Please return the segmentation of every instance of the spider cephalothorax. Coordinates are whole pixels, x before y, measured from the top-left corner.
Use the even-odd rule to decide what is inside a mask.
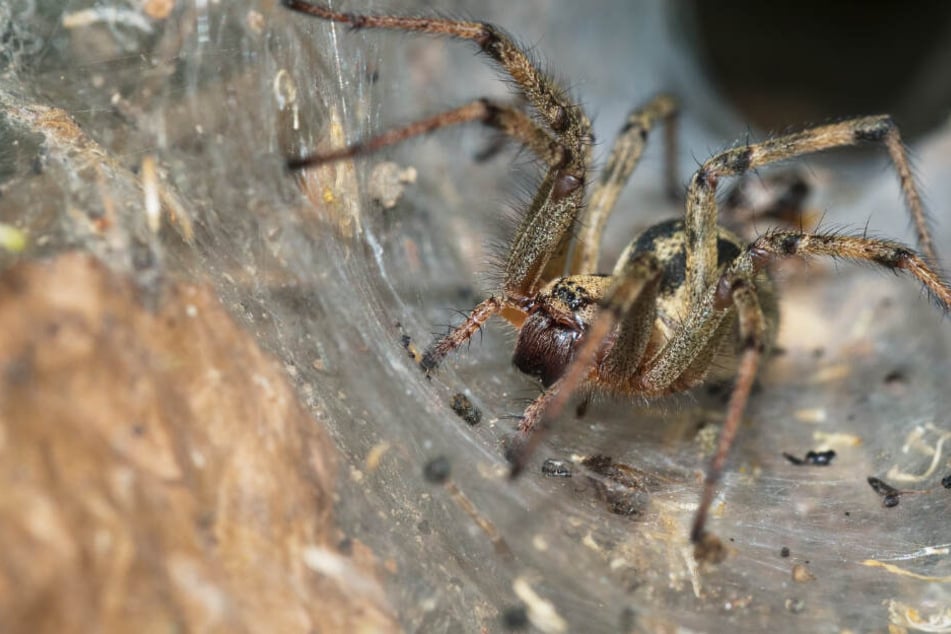
[[[937,259],[923,209],[897,127],[887,115],[846,120],[726,150],[705,161],[689,181],[683,218],[655,225],[636,238],[622,254],[610,275],[598,275],[596,261],[604,227],[621,189],[637,165],[650,132],[658,123],[666,124],[668,189],[676,189],[674,164],[676,101],[662,95],[632,111],[588,197],[592,137],[588,116],[503,31],[486,23],[439,18],[348,14],[302,0],[282,0],[295,11],[358,28],[378,28],[420,32],[472,41],[514,84],[527,107],[481,99],[337,151],[290,160],[293,170],[349,158],[449,125],[475,121],[495,129],[526,147],[546,167],[545,175],[510,242],[497,292],[477,305],[465,321],[435,343],[422,355],[421,366],[428,373],[494,316],[502,316],[520,330],[513,360],[520,369],[541,379],[546,389],[525,411],[518,428],[521,440],[511,454],[513,475],[523,468],[551,419],[559,413],[571,395],[580,390],[649,397],[683,391],[711,377],[711,370],[727,368],[735,378],[725,419],[691,531],[699,557],[709,552],[705,523],[718,480],[750,394],[761,361],[776,328],[776,302],[766,268],[771,260],[789,256],[823,256],[864,261],[915,276],[945,311],[951,306],[951,289],[935,269]],[[880,143],[888,150],[916,230],[922,255],[899,243],[860,235],[772,231],[747,244],[718,224],[717,189],[720,181],[788,158],[863,142]]]

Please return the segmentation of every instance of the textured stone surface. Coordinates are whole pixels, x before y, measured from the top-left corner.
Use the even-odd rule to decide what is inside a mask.
[[[376,580],[372,558],[358,542],[340,552],[332,515],[335,458],[332,443],[300,405],[280,366],[234,323],[211,292],[197,285],[167,285],[154,313],[144,309],[133,286],[86,255],[69,254],[52,261],[23,263],[0,276],[0,551],[0,631],[175,631],[282,632],[387,631],[395,628]]]

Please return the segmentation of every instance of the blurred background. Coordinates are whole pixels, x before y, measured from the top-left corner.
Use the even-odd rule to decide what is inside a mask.
[[[5,583],[41,569],[8,600],[6,629],[125,629],[149,615],[188,629],[258,630],[280,613],[282,631],[733,631],[951,631],[949,492],[945,490],[950,334],[947,321],[912,281],[844,263],[791,264],[776,271],[783,294],[779,350],[763,372],[717,497],[711,527],[728,547],[721,566],[697,567],[687,538],[704,468],[725,407],[722,386],[652,403],[596,402],[580,420],[565,414],[524,478],[509,483],[501,445],[540,386],[511,367],[512,330],[497,322],[428,380],[410,356],[492,291],[494,243],[507,238],[503,220],[531,193],[538,167],[513,149],[478,161],[493,139],[480,128],[452,129],[362,159],[290,175],[284,158],[344,144],[482,96],[508,98],[511,88],[466,44],[334,26],[286,10],[274,2],[52,2],[17,0],[1,7],[0,219],[4,224],[5,304],[25,330],[9,330],[7,350],[48,345],[27,337],[50,305],[21,310],[24,271],[79,249],[128,282],[105,284],[104,298],[128,292],[122,308],[91,302],[90,324],[137,323],[135,315],[196,314],[188,288],[210,289],[208,319],[218,303],[241,328],[199,372],[166,377],[195,422],[160,425],[165,440],[147,449],[192,476],[171,479],[143,467],[111,427],[86,443],[96,425],[128,419],[92,395],[120,393],[147,400],[115,368],[69,397],[77,409],[87,399],[97,414],[76,420],[63,405],[41,439],[23,433],[63,384],[8,370],[3,393],[6,531]],[[840,118],[890,111],[906,136],[942,254],[951,236],[949,13],[946,3],[846,5],[605,1],[590,3],[460,1],[333,3],[342,10],[446,15],[493,21],[517,36],[593,115],[601,161],[629,109],[666,90],[683,102],[678,155],[681,183],[707,157],[732,145]],[[753,176],[753,186],[792,169],[811,191],[805,207],[824,226],[914,242],[887,153],[870,146],[796,160]],[[683,211],[664,196],[661,143],[652,143],[610,222],[602,254],[605,271],[638,230]],[[212,322],[176,338],[175,368],[226,327]],[[135,505],[112,493],[116,479],[87,477],[120,462],[140,485]],[[34,475],[65,473],[78,456],[91,456],[75,491]],[[838,453],[829,467],[796,466],[782,456],[823,449]],[[870,475],[908,492],[890,509],[865,481]],[[49,297],[100,297],[59,273],[35,285],[69,282]],[[141,568],[155,584],[133,598],[122,580]],[[126,537],[124,549],[102,547],[104,516]],[[123,347],[146,336],[133,327],[126,341],[101,325],[97,340]],[[190,536],[188,566],[181,566],[179,538],[145,539],[159,531]],[[164,352],[142,352],[140,371],[146,386]],[[248,360],[259,347],[277,364],[274,377]],[[76,496],[100,499],[103,505],[67,514]],[[555,460],[571,477],[544,475],[544,459]],[[301,420],[275,408],[297,397]],[[187,495],[186,502],[165,497],[172,482]],[[187,502],[182,525],[164,525]],[[41,470],[18,460],[34,450]],[[26,388],[35,410],[17,406]],[[82,607],[63,597],[85,592]]]

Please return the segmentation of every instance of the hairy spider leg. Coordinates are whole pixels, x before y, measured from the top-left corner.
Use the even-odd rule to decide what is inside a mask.
[[[281,0],[290,9],[326,20],[350,24],[354,28],[375,28],[417,32],[472,41],[506,73],[551,132],[558,149],[545,138],[548,132],[538,127],[530,116],[516,114],[518,109],[495,105],[491,109],[509,124],[495,126],[524,143],[548,163],[549,169],[521,221],[510,246],[503,270],[502,290],[508,307],[518,312],[517,302],[528,303],[545,280],[562,273],[572,231],[584,200],[587,171],[591,156],[591,124],[584,111],[500,29],[487,23],[434,18],[350,14],[335,11],[325,5],[295,0]],[[449,112],[442,121],[439,115],[421,123],[419,127],[407,126],[382,143],[375,143],[374,148],[455,123],[480,120],[493,126],[494,116],[480,116],[479,106],[470,105],[470,110],[460,113],[465,107]],[[432,367],[475,332],[472,325],[480,323],[475,313],[453,333],[432,346],[425,357]],[[313,165],[320,161],[311,157],[291,164]],[[492,304],[482,303],[476,310],[480,318]],[[508,312],[499,307],[487,315]]]
[[[437,18],[355,14],[338,12],[323,4],[314,4],[300,0],[281,0],[290,9],[326,20],[350,24],[354,29],[373,28],[417,32],[472,41],[510,77],[520,92],[555,136],[564,149],[562,164],[550,167],[536,195],[523,218],[510,248],[503,272],[503,289],[508,297],[532,297],[549,272],[549,260],[559,260],[567,249],[571,233],[584,199],[585,182],[591,151],[591,123],[581,107],[569,99],[565,91],[543,72],[513,41],[502,29],[488,23]]]
[[[752,144],[733,148],[718,154],[706,161],[694,175],[688,187],[686,211],[688,310],[701,302],[708,286],[715,280],[717,273],[717,257],[716,252],[718,217],[716,191],[719,180],[726,176],[737,176],[756,168],[780,161],[833,148],[849,146],[868,141],[884,143],[898,175],[902,192],[917,232],[918,243],[926,259],[936,266],[938,262],[926,216],[899,132],[891,118],[887,114],[853,119],[818,127]]]
[[[945,312],[951,311],[951,288],[924,258],[899,242],[857,236],[781,231],[774,231],[758,238],[741,254],[715,284],[712,295],[714,309],[722,309],[731,303],[735,305],[739,315],[742,352],[736,383],[730,398],[727,416],[722,428],[715,453],[708,468],[700,503],[691,529],[691,540],[701,548],[704,541],[706,521],[726,459],[740,424],[765,344],[763,315],[758,303],[752,280],[773,258],[793,256],[824,256],[870,262],[895,271],[905,271],[917,279]]]
[[[904,271],[918,280],[941,309],[946,312],[951,311],[951,287],[929,260],[900,242],[860,236],[782,231],[773,231],[758,238],[747,249],[747,255],[758,269],[763,267],[762,261],[771,257],[796,255],[805,256],[824,256],[873,263],[897,272]]]
[[[287,161],[288,169],[298,170],[375,153],[384,147],[397,144],[413,137],[424,135],[445,127],[473,122],[477,122],[496,129],[527,147],[533,154],[551,168],[564,164],[565,147],[555,140],[549,132],[538,126],[526,112],[512,106],[498,103],[488,99],[477,99],[467,104],[400,127],[390,129],[381,134],[336,150],[312,154]]]
[[[620,194],[640,160],[650,133],[661,122],[665,127],[665,185],[669,195],[676,199],[681,193],[677,171],[677,154],[676,150],[679,107],[675,97],[662,94],[653,98],[646,104],[630,112],[622,129],[617,137],[604,167],[601,171],[579,223],[579,229],[569,270],[572,274],[589,274],[598,272],[598,258],[603,231],[608,218],[614,209]]]
[[[708,559],[703,550],[706,546],[705,540],[706,534],[705,527],[708,514],[731,447],[738,431],[767,343],[766,322],[752,278],[734,275],[723,277],[728,283],[720,286],[729,288],[729,300],[736,308],[742,347],[734,385],[727,406],[727,414],[718,437],[716,450],[707,468],[702,493],[694,518],[690,534],[691,541],[695,544],[695,559],[700,560]],[[724,299],[718,288],[716,297],[721,303]]]

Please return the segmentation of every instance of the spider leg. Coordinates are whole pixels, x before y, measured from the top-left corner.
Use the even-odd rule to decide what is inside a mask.
[[[747,277],[765,267],[771,258],[786,256],[827,256],[871,262],[896,271],[906,271],[920,281],[939,305],[946,311],[951,310],[951,288],[923,258],[900,243],[861,236],[849,236],[778,231],[763,236],[753,242],[718,281],[713,298],[714,308],[721,309],[731,303],[735,305],[739,319],[742,350],[737,378],[729,403],[726,420],[721,430],[715,454],[708,468],[703,491],[691,532],[691,539],[699,549],[703,548],[706,521],[725,462],[742,417],[764,348],[765,321],[754,290]]]
[[[806,154],[833,148],[854,145],[864,141],[880,142],[884,144],[895,167],[906,203],[917,231],[919,244],[925,257],[933,263],[937,260],[926,216],[898,129],[889,116],[882,115],[853,119],[767,140],[760,143],[736,147],[716,155],[704,163],[691,180],[688,190],[686,213],[686,282],[689,290],[688,307],[692,308],[700,304],[708,288],[716,279],[718,263],[717,254],[717,205],[715,200],[717,184],[722,177],[734,176],[768,164]]]
[[[945,311],[951,311],[951,286],[925,258],[899,242],[858,236],[780,231],[775,231],[764,235],[753,242],[741,257],[749,262],[744,265],[740,262],[735,265],[760,270],[772,257],[797,255],[804,256],[826,256],[870,262],[895,271],[905,271],[921,282],[935,302]]]
[[[658,95],[645,105],[632,111],[614,144],[606,164],[599,177],[582,218],[570,269],[572,273],[586,274],[598,272],[598,253],[605,224],[616,203],[621,192],[640,160],[649,134],[658,123],[663,122],[665,126],[665,173],[667,190],[673,196],[677,195],[678,183],[676,164],[676,148],[678,105],[675,99],[668,95]]]
[[[724,465],[740,425],[766,344],[766,322],[753,284],[744,277],[724,277],[725,287],[729,287],[729,301],[736,306],[742,347],[735,383],[729,399],[726,418],[719,435],[716,450],[707,470],[703,490],[690,534],[692,542],[700,549],[704,541],[706,520],[715,495],[716,487],[722,474]]]
[[[330,21],[349,24],[355,29],[369,28],[417,32],[474,41],[480,50],[498,64],[510,77],[548,126],[563,138],[569,150],[582,154],[582,149],[590,143],[590,123],[580,107],[569,100],[563,90],[555,83],[498,27],[482,22],[455,20],[433,17],[415,17],[356,14],[335,11],[327,5],[297,0],[282,0],[282,4],[292,10]]]
[[[289,170],[297,170],[374,153],[384,147],[397,144],[410,138],[427,134],[444,127],[472,122],[478,122],[498,130],[527,147],[533,154],[550,167],[562,165],[565,161],[565,148],[531,118],[526,112],[511,106],[497,103],[487,99],[479,99],[470,103],[400,127],[388,130],[381,134],[339,149],[288,160],[287,165]]]
[[[687,314],[682,325],[659,351],[646,363],[642,364],[637,373],[629,379],[631,392],[645,396],[661,396],[683,391],[692,387],[701,381],[708,371],[710,364],[723,340],[733,326],[733,320],[729,318],[732,306],[729,302],[717,302],[716,283],[709,289],[700,305]]]
[[[314,4],[300,0],[281,0],[290,9],[330,21],[350,24],[354,28],[375,28],[417,32],[472,41],[507,74],[563,148],[563,158],[560,164],[551,166],[521,222],[510,248],[504,267],[502,287],[507,297],[524,298],[531,297],[560,261],[567,248],[571,232],[584,199],[584,185],[590,160],[591,124],[581,107],[569,99],[565,91],[549,77],[499,28],[487,23],[426,17],[406,17],[383,15],[363,15],[338,12],[323,4]]]
[[[326,5],[296,0],[281,0],[290,9],[326,20],[349,24],[354,28],[375,28],[417,32],[472,41],[509,76],[538,116],[538,122],[516,108],[480,101],[385,134],[362,145],[340,151],[343,157],[353,155],[452,124],[468,121],[480,121],[498,128],[525,144],[547,163],[549,168],[512,241],[503,270],[502,292],[506,299],[490,298],[475,308],[467,321],[431,347],[424,356],[421,366],[429,372],[449,353],[461,345],[490,317],[510,308],[518,311],[528,305],[542,283],[561,262],[583,201],[591,141],[590,121],[580,106],[571,101],[563,89],[549,77],[499,28],[487,23],[436,18],[352,14],[335,11]],[[329,158],[318,157],[297,161],[292,165],[301,166],[339,158],[339,154]]]
[[[550,422],[558,416],[573,394],[586,383],[599,375],[622,376],[632,373],[638,366],[649,341],[656,312],[656,301],[662,270],[656,257],[648,253],[642,253],[629,260],[615,278],[601,302],[601,308],[585,333],[582,341],[563,375],[528,406],[519,425],[519,440],[510,453],[511,472],[512,478],[520,473],[550,427]]]
[[[465,321],[430,346],[424,353],[419,363],[421,368],[427,373],[435,369],[448,354],[469,340],[475,333],[480,331],[485,323],[493,316],[501,314],[510,305],[504,300],[497,297],[490,297],[476,306],[468,315]]]

